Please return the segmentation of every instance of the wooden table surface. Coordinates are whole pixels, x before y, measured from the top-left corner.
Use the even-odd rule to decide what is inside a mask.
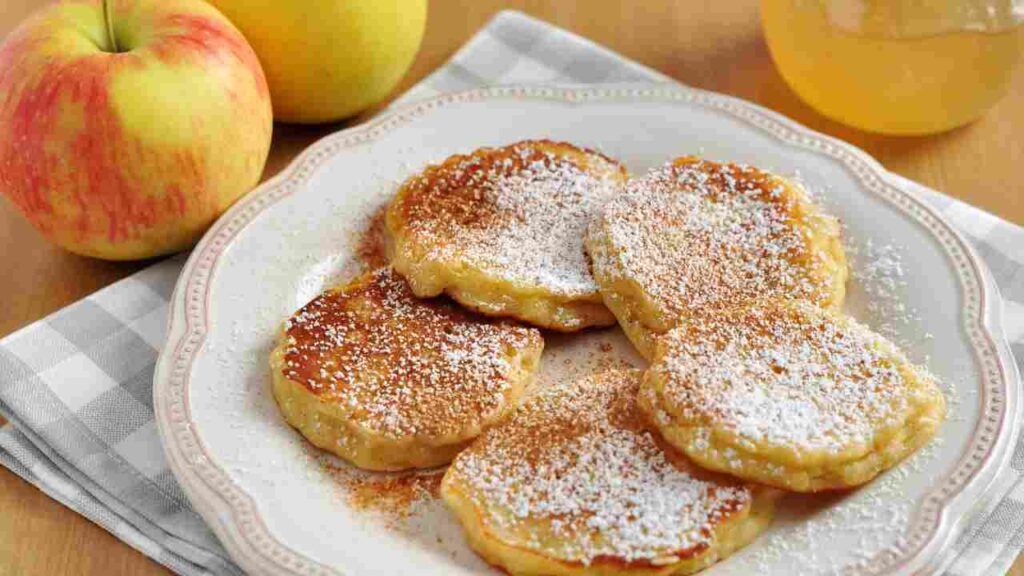
[[[689,85],[735,95],[774,109],[808,126],[843,139],[865,149],[889,169],[988,210],[1018,224],[1024,224],[1024,190],[1020,176],[1024,152],[1024,73],[1017,73],[1010,95],[975,124],[939,136],[899,138],[870,135],[836,124],[816,114],[790,91],[772,65],[760,28],[756,0],[649,0],[641,4],[626,0],[579,3],[572,1],[431,0],[427,32],[418,58],[397,92],[402,91],[440,65],[500,8],[517,8],[586,36]],[[62,576],[69,575],[138,576],[164,574],[168,571],[0,467],[0,574]],[[0,319],[0,337],[141,268],[146,263],[106,263],[72,255],[48,244],[19,216],[8,202],[0,200],[0,251],[3,269],[16,272],[0,276],[0,298],[4,312]],[[275,126],[274,145],[263,177],[272,176],[313,140],[351,123],[315,127]],[[4,0],[0,15],[0,36],[4,35],[43,1],[39,0]],[[1024,576],[1024,561],[1019,558],[1010,574]]]

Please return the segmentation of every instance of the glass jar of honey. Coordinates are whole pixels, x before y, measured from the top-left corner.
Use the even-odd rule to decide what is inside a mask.
[[[944,131],[973,121],[1006,93],[1024,47],[1024,0],[761,0],[763,31],[779,72],[798,95],[818,111],[838,121],[868,131],[893,134],[923,134]]]

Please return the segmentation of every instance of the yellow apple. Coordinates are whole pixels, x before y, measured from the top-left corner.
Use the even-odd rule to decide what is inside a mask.
[[[311,123],[333,121],[350,116],[384,99],[395,86],[411,64],[420,44],[425,26],[427,0],[210,0],[242,30],[260,58],[270,86],[276,119],[284,122]]]
[[[73,252],[108,259],[135,259],[170,253],[190,246],[226,208],[258,182],[271,143],[272,115],[269,91],[255,52],[228,19],[202,0],[108,0],[106,13],[100,0],[71,0],[46,7],[20,25],[0,46],[0,190],[44,235]]]

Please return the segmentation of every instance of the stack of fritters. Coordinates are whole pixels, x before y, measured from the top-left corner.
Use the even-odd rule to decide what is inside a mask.
[[[683,157],[631,180],[620,163],[591,150],[541,139],[457,155],[406,180],[385,215],[389,263],[318,297],[289,319],[271,359],[275,396],[287,421],[313,443],[365,469],[388,470],[433,467],[451,462],[441,492],[479,555],[513,574],[685,574],[700,570],[749,542],[769,524],[777,489],[801,492],[844,489],[863,484],[928,442],[946,414],[944,399],[931,375],[911,363],[892,343],[840,312],[848,274],[838,222],[815,205],[799,184],[756,168]],[[612,370],[549,385],[519,405],[539,365],[543,341],[539,328],[568,332],[617,322],[651,366],[646,370]]]

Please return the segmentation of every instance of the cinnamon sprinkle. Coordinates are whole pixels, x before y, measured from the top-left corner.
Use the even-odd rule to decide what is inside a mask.
[[[391,473],[378,473],[362,471],[328,457],[320,456],[319,460],[322,468],[332,476],[343,490],[348,505],[354,510],[378,514],[391,524],[410,518],[414,513],[418,504],[438,499],[441,481],[444,475],[445,469]]]
[[[358,236],[355,247],[355,255],[359,263],[366,269],[378,268],[387,264],[388,260],[386,254],[384,240],[387,204],[385,203],[376,208],[366,219],[365,224]]]

